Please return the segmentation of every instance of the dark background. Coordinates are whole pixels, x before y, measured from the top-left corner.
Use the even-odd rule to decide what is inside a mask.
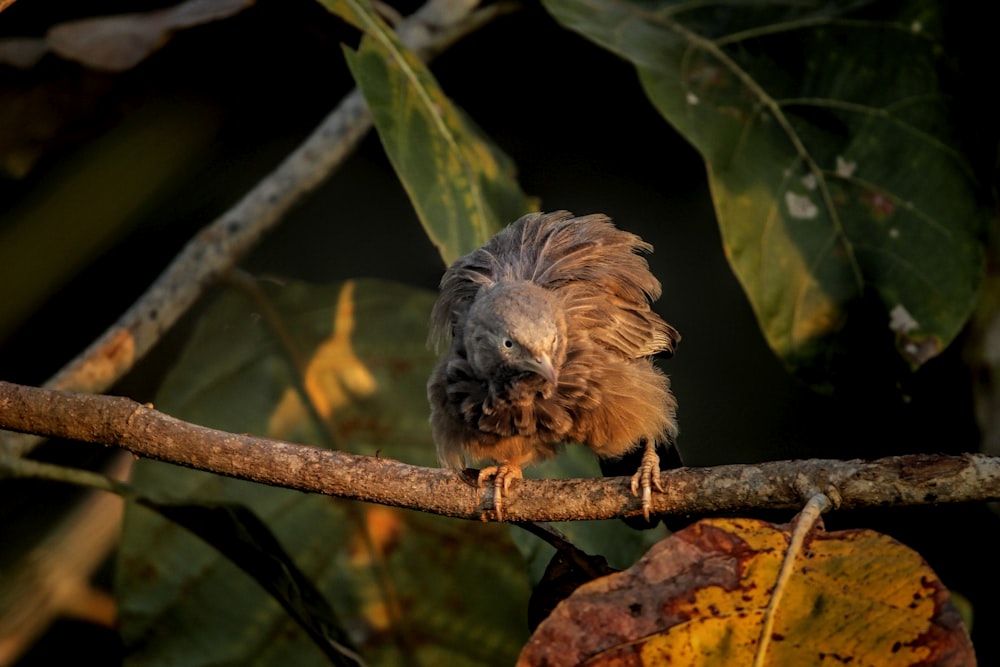
[[[651,266],[665,287],[657,308],[683,335],[676,357],[664,363],[680,403],[681,449],[689,466],[802,458],[870,458],[899,453],[976,451],[980,440],[972,409],[972,378],[961,357],[962,340],[912,377],[879,359],[858,356],[837,395],[818,395],[789,377],[765,344],[748,304],[725,260],[701,158],[651,109],[630,66],[557,25],[534,6],[505,17],[461,42],[436,60],[432,68],[443,89],[516,161],[522,187],[548,210],[565,208],[578,214],[602,212],[655,245]],[[186,241],[261,178],[306,136],[351,86],[340,51],[340,41],[354,42],[353,34],[315,2],[266,0],[234,18],[179,33],[164,49],[129,73],[98,74],[50,57],[29,73],[0,67],[0,93],[11,94],[48,83],[86,96],[86,102],[67,102],[67,124],[28,177],[0,181],[0,224],[19,199],[41,187],[91,142],[157,103],[183,111],[189,104],[204,105],[221,124],[194,157],[184,177],[162,192],[0,343],[0,379],[40,384],[96,337],[143,292]],[[434,289],[442,269],[373,133],[342,169],[302,203],[242,263],[249,271],[320,282],[363,276],[385,277]],[[832,513],[827,528],[871,527],[889,534],[922,553],[946,584],[972,601],[976,614],[973,635],[982,664],[999,664],[996,599],[1000,591],[993,540],[998,520],[983,505]],[[138,9],[134,3],[33,3],[21,0],[0,15],[0,35],[37,35],[56,20]],[[185,319],[113,392],[149,401],[197,313]],[[66,643],[115,659],[116,638],[82,625],[64,621],[23,662],[44,665]],[[0,519],[34,512],[57,497],[47,488],[39,499],[9,488],[0,494]],[[44,459],[67,461],[67,448],[56,442],[37,454]],[[108,182],[94,197],[114,197],[116,184]],[[85,451],[70,458],[86,464],[99,454]],[[31,277],[2,275],[4,280],[27,280]]]

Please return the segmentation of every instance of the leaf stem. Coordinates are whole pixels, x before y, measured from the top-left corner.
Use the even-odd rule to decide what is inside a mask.
[[[793,574],[796,560],[800,556],[806,536],[814,529],[822,513],[830,509],[834,504],[825,494],[819,493],[812,496],[796,518],[793,533],[763,618],[754,658],[753,667],[763,667],[766,663],[767,652],[772,638],[775,616]]]
[[[28,459],[0,456],[0,476],[7,476],[15,478],[32,478],[67,483],[112,493],[130,500],[135,500],[137,496],[133,486],[99,473],[81,469],[62,466]]]

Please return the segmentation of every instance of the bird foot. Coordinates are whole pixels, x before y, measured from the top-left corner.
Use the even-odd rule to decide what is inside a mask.
[[[478,484],[481,488],[485,486],[485,481],[493,476],[493,487],[494,491],[493,506],[498,521],[503,521],[503,513],[504,497],[513,479],[523,478],[521,467],[510,465],[500,465],[498,466],[491,466],[481,469],[478,476]]]
[[[659,492],[664,492],[659,465],[659,457],[656,452],[655,443],[649,441],[647,445],[638,470],[631,478],[631,489],[634,496],[640,497],[644,517],[648,523],[650,518],[652,489],[654,485]]]

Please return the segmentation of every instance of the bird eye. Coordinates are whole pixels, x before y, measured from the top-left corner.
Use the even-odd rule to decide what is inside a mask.
[[[514,344],[512,340],[509,338],[505,338],[502,340],[502,344],[504,348],[509,349],[513,348]]]

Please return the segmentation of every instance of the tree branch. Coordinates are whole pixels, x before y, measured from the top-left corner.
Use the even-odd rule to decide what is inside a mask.
[[[220,276],[233,267],[293,205],[322,182],[348,157],[372,127],[371,115],[359,90],[354,89],[320,124],[307,139],[272,172],[249,191],[235,205],[194,236],[144,294],[98,339],[44,384],[51,389],[99,393],[108,389],[156,344],[164,334]],[[476,3],[468,0],[429,0],[422,8],[402,21],[395,29],[404,43],[425,61],[498,14],[511,9],[504,2],[473,12]],[[18,456],[28,453],[40,439],[0,433],[0,454]]]
[[[468,519],[488,519],[491,515],[492,489],[478,490],[473,475],[410,465],[390,459],[357,455],[246,435],[233,434],[184,422],[126,398],[72,393],[0,382],[0,428],[38,435],[118,446],[140,456],[259,483]],[[874,461],[807,460],[681,469],[664,473],[667,492],[653,495],[653,511],[658,514],[695,515],[765,509],[798,509],[816,492],[827,494],[841,509],[1000,500],[1000,458],[968,454],[959,456],[913,455],[885,458]],[[630,492],[628,478],[556,480],[515,480],[510,489],[507,516],[510,521],[560,521],[635,516],[641,512],[639,501]]]

